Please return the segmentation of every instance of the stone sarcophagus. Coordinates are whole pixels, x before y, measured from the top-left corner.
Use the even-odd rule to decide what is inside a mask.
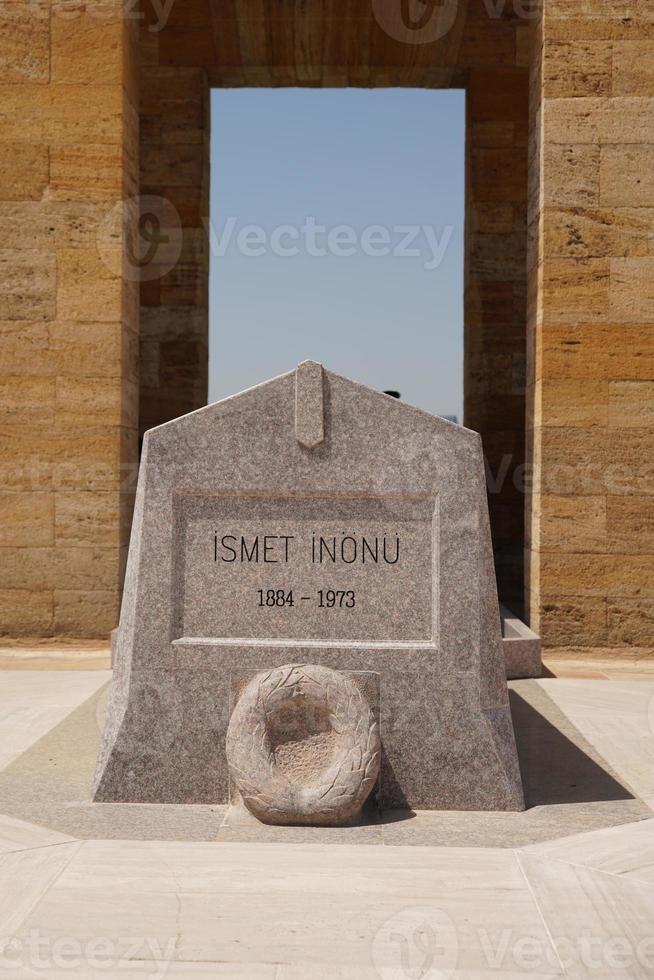
[[[505,679],[480,436],[332,373],[306,361],[294,371],[147,432],[144,443],[106,729],[97,768],[94,795],[97,801],[222,803],[250,784],[236,723],[231,727],[231,787],[226,745],[230,716],[250,729],[261,721],[267,754],[254,760],[260,773],[289,759],[285,780],[323,778],[337,748],[353,771],[363,766],[355,782],[360,797],[375,788],[382,806],[449,809],[522,809],[523,797]],[[300,728],[322,760],[319,776],[271,715],[262,712],[249,684],[256,677],[282,713],[310,700],[317,731],[307,731],[306,715]],[[369,735],[331,737],[338,726],[329,698],[339,698],[343,717],[368,728]],[[341,673],[331,695],[316,693],[320,667]],[[362,693],[362,705],[347,708],[348,683]],[[276,671],[288,689],[282,703]],[[361,736],[360,757],[350,746]],[[313,666],[291,676],[300,664]]]

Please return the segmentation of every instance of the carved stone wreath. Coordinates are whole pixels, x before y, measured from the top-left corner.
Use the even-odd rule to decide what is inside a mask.
[[[244,689],[232,713],[227,733],[226,748],[230,774],[248,810],[264,823],[334,825],[350,822],[359,812],[377,781],[381,751],[379,726],[365,697],[356,683],[344,674],[323,666],[290,664],[256,675]],[[316,724],[303,724],[289,736],[283,719],[307,710]],[[285,764],[285,751],[290,747],[293,764]]]

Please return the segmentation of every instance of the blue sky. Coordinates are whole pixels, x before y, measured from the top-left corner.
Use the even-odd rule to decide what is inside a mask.
[[[327,367],[378,389],[400,389],[404,400],[434,413],[462,415],[463,251],[464,191],[464,95],[462,91],[387,90],[239,89],[212,92],[210,328],[210,402],[288,370],[305,358],[319,360]]]

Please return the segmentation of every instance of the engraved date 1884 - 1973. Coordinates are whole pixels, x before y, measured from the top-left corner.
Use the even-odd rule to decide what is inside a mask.
[[[356,606],[356,596],[353,590],[320,589],[316,593],[307,595],[303,594],[294,594],[294,589],[258,589],[257,593],[259,606],[269,608],[294,607],[297,601],[302,603],[311,602],[317,603],[319,608],[337,608],[350,609]]]

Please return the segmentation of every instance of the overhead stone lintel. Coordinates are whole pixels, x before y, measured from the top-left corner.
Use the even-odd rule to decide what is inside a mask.
[[[316,447],[322,443],[325,437],[324,415],[323,376],[322,364],[309,360],[300,363],[296,369],[295,396],[295,428],[297,441],[305,447],[311,449]]]

